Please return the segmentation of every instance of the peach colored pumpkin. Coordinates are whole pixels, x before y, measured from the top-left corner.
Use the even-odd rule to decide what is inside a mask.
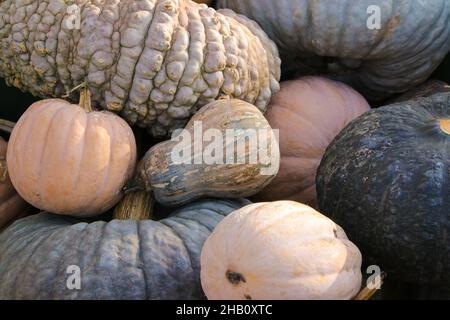
[[[234,300],[249,299],[266,300],[289,299],[352,299],[360,290],[362,278],[361,269],[361,254],[357,247],[347,239],[345,232],[331,220],[308,206],[291,201],[279,201],[279,202],[251,204],[232,213],[219,223],[204,244],[201,255],[201,279],[202,287],[208,299],[225,299]]]
[[[109,209],[121,199],[123,185],[132,175],[136,161],[136,144],[132,130],[124,120],[110,112],[87,112],[81,107],[59,99],[49,99],[34,103],[21,117],[12,132],[7,153],[7,164],[12,183],[23,198],[39,209],[64,215],[89,216],[99,214]]]
[[[268,110],[265,115],[273,129],[279,129],[279,141],[281,156],[280,168],[277,177],[253,199],[260,201],[293,200],[316,207],[316,201],[315,178],[317,169],[321,159],[327,147],[335,137],[349,122],[370,109],[366,100],[357,92],[345,84],[320,77],[306,77],[281,83],[281,91],[273,97]]]
[[[5,227],[12,222],[17,219],[27,215],[29,206],[17,193],[14,188],[9,178],[8,173],[6,169],[6,161],[7,143],[4,139],[0,137],[0,230]]]

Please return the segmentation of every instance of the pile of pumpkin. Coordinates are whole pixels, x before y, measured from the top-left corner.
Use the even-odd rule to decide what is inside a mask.
[[[449,63],[443,61],[450,50],[450,1],[342,0],[231,0],[205,1],[212,7],[187,0],[136,0],[72,1],[82,14],[79,29],[74,27],[64,1],[11,1],[0,2],[0,76],[9,84],[44,99],[31,104],[16,123],[0,120],[9,144],[0,139],[0,299],[278,299],[354,299],[363,287],[366,266],[378,265],[393,282],[414,288],[419,296],[450,297],[446,288],[450,283],[450,127],[450,86],[441,81],[429,80],[435,70],[450,81]],[[195,135],[197,121],[202,123],[201,135],[211,128],[221,136],[231,129],[238,133],[234,139],[247,147],[226,155],[227,143],[223,144],[223,155],[246,160],[250,151],[247,129],[262,129],[270,132],[257,146],[270,146],[270,162],[207,163],[203,161],[179,164],[172,158],[184,130]],[[195,159],[208,152],[207,146],[195,147],[190,139],[184,150]],[[368,8],[380,10],[380,28],[368,28]],[[79,281],[73,284],[73,270],[79,270]]]

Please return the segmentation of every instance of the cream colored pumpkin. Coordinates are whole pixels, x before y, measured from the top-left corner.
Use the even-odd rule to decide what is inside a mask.
[[[41,100],[30,106],[17,123],[11,135],[7,155],[7,164],[12,183],[22,197],[37,208],[54,213],[79,216],[89,216],[99,214],[109,209],[119,201],[122,195],[121,191],[125,183],[132,175],[136,161],[136,144],[132,130],[124,120],[110,112],[87,112],[80,107],[59,99]]]
[[[232,213],[220,222],[204,244],[201,255],[201,280],[203,289],[208,299],[271,299],[352,299],[358,292],[361,286],[361,254],[357,247],[347,239],[345,232],[331,220],[308,206],[291,201],[280,201],[268,203],[258,203],[249,205]]]

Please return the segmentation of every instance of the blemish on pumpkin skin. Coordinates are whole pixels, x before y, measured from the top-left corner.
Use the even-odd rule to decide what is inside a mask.
[[[234,285],[239,285],[241,282],[246,283],[246,279],[245,278],[242,274],[228,270],[227,270],[225,275],[226,275],[227,280]]]

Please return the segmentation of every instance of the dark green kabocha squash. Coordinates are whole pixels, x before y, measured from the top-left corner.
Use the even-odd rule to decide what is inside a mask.
[[[204,298],[200,283],[200,254],[203,243],[217,223],[225,216],[235,210],[249,204],[247,200],[204,200],[190,204],[179,209],[167,218],[158,221],[148,220],[139,221],[125,220],[100,221],[87,223],[72,218],[42,213],[19,220],[0,234],[0,299],[199,299]],[[77,266],[80,277],[79,290],[77,289],[75,280],[69,277],[75,274]]]
[[[345,229],[350,239],[360,247],[366,264],[378,264],[391,278],[418,284],[436,284],[443,286],[450,286],[450,177],[450,93],[440,93],[430,97],[422,98],[378,108],[364,114],[349,124],[335,139],[327,149],[319,167],[317,175],[317,189],[320,209]]]
[[[278,45],[283,64],[283,72],[289,76],[311,74],[329,74],[336,79],[345,81],[364,94],[368,98],[376,100],[381,99],[392,93],[403,92],[427,79],[438,66],[450,49],[450,0],[430,0],[424,1],[408,0],[246,0],[217,0],[218,8],[229,8],[258,22],[271,39]]]

